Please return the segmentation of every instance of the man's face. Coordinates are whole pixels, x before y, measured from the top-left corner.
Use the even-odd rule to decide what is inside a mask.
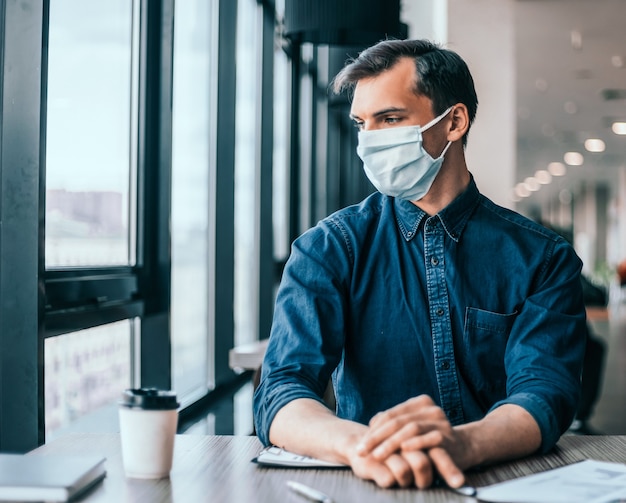
[[[351,116],[359,130],[364,131],[405,126],[424,125],[435,117],[432,108],[432,101],[427,97],[415,94],[416,78],[416,70],[414,61],[409,58],[401,58],[394,66],[375,77],[367,78],[359,80],[355,88],[351,109]],[[447,122],[446,118],[424,133],[424,148],[429,152],[441,152],[447,142],[446,138],[442,133],[436,134]]]

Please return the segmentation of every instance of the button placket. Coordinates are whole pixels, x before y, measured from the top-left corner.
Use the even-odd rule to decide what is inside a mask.
[[[431,332],[436,379],[442,408],[453,424],[463,423],[462,403],[460,396],[460,388],[456,371],[450,316],[448,310],[449,301],[445,276],[444,249],[445,232],[437,217],[432,217],[426,222],[424,236],[424,251],[425,257],[430,257],[426,262],[426,279],[428,300],[430,308],[430,315]]]

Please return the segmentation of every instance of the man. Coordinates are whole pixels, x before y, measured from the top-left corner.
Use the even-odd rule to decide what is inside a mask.
[[[359,130],[358,153],[377,192],[360,203],[329,216],[294,242],[278,293],[273,326],[254,403],[256,429],[261,440],[289,450],[350,465],[356,475],[382,486],[429,487],[438,475],[455,488],[464,482],[463,471],[471,467],[549,450],[571,423],[578,401],[585,332],[585,318],[579,278],[581,264],[570,245],[557,234],[484,198],[478,191],[465,162],[464,145],[478,105],[472,78],[461,57],[426,41],[389,41],[365,50],[339,73],[334,82],[335,91],[352,91],[351,116]],[[328,409],[321,398],[331,375],[336,397],[336,411]]]

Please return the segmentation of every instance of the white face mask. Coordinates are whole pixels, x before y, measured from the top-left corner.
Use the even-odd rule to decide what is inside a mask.
[[[453,107],[449,107],[444,113],[423,126],[415,126],[399,127],[359,132],[358,139],[357,153],[364,163],[364,171],[371,182],[379,192],[390,196],[413,201],[421,199],[428,192],[440,169],[446,152],[450,145],[450,140],[438,158],[434,160],[424,149],[422,143],[422,133],[437,123],[450,112]]]

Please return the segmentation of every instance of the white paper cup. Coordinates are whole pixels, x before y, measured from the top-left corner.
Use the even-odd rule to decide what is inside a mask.
[[[123,463],[126,476],[134,478],[154,479],[167,477],[171,471],[174,445],[178,416],[178,404],[174,392],[146,388],[148,389],[131,389],[125,390],[119,403],[119,413],[122,455]]]

